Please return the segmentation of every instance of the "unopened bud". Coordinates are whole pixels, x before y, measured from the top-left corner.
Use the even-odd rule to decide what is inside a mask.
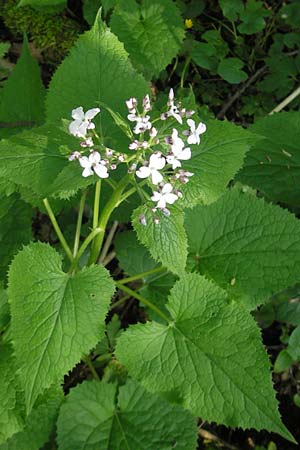
[[[117,165],[115,164],[111,164],[110,167],[111,170],[115,170],[117,167]]]
[[[70,155],[68,159],[69,161],[73,161],[80,158],[81,156],[80,152],[76,151],[74,152]]]
[[[153,221],[155,225],[157,225],[161,222],[160,221],[158,217],[154,217]]]
[[[111,157],[113,154],[113,150],[109,148],[106,148],[105,151],[107,157]]]
[[[120,155],[119,154],[118,159],[120,162],[124,162],[125,160],[124,155]]]
[[[162,212],[167,216],[170,216],[171,213],[170,210],[169,210],[166,208],[162,208]]]

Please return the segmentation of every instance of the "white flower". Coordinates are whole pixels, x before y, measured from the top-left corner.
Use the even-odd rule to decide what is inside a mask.
[[[166,208],[166,204],[172,204],[178,199],[178,195],[174,193],[172,193],[173,189],[173,187],[170,183],[166,183],[163,187],[161,191],[162,192],[155,191],[154,190],[153,195],[150,199],[157,203],[157,208]]]
[[[189,147],[185,148],[184,147],[184,143],[182,139],[178,137],[178,131],[175,129],[173,129],[172,136],[171,154],[167,156],[167,162],[172,165],[173,170],[177,168],[177,167],[181,167],[181,160],[189,160],[191,157],[191,151]]]
[[[181,125],[182,123],[182,117],[181,117],[179,108],[174,104],[174,93],[173,89],[170,89],[168,103],[169,109],[166,114],[168,118],[169,117],[171,116],[174,117]]]
[[[201,122],[199,124],[196,129],[195,121],[191,119],[188,119],[187,122],[190,128],[189,135],[187,140],[188,144],[200,144],[200,135],[204,133],[206,130],[206,125]]]
[[[152,182],[155,186],[163,180],[163,178],[162,174],[158,171],[164,168],[166,162],[164,157],[159,153],[155,153],[150,156],[150,157],[148,166],[143,166],[139,168],[136,172],[136,175],[140,178],[146,178],[150,176],[151,174]]]
[[[143,117],[136,117],[136,121],[137,123],[133,131],[135,134],[139,134],[151,129],[152,126],[150,120],[149,122],[150,116],[145,116]]]
[[[95,127],[94,123],[91,122],[94,117],[100,112],[100,108],[95,108],[88,110],[85,114],[82,107],[78,107],[72,111],[72,117],[74,120],[70,123],[69,127],[69,131],[72,135],[85,138],[88,129],[94,129]]]
[[[92,139],[93,138],[89,137],[85,139],[86,140],[80,143],[81,147],[91,147],[89,148],[93,147],[94,144]]]
[[[81,157],[81,153],[77,151],[75,151],[69,156],[68,160],[69,158],[69,161],[73,161],[80,158]]]
[[[145,112],[147,112],[151,110],[151,105],[149,95],[147,94],[143,99],[143,108]]]
[[[89,156],[89,157],[84,156],[79,159],[80,166],[84,168],[82,175],[83,177],[87,177],[93,175],[94,171],[100,178],[108,178],[109,175],[107,169],[103,164],[101,160],[101,155],[97,152],[92,152]]]

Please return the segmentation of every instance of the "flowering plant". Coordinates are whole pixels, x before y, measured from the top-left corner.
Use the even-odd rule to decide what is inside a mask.
[[[61,450],[99,449],[118,450],[167,449],[196,450],[199,419],[232,427],[265,429],[295,441],[281,420],[271,377],[269,358],[262,342],[260,328],[253,315],[270,297],[297,282],[300,268],[300,227],[298,219],[286,210],[258,197],[255,191],[242,183],[246,179],[253,181],[253,168],[264,180],[264,170],[274,169],[269,153],[271,141],[277,160],[293,161],[294,142],[282,150],[281,126],[288,121],[296,128],[299,118],[271,116],[249,131],[226,121],[200,119],[201,113],[191,89],[177,91],[177,101],[173,89],[158,93],[155,104],[150,97],[149,83],[133,66],[123,45],[98,17],[92,29],[83,35],[54,75],[46,95],[46,122],[21,132],[15,131],[0,143],[1,207],[0,240],[3,256],[0,262],[1,285],[0,292],[0,450],[40,450],[49,440],[52,447]],[[148,9],[155,8],[160,16],[171,11],[175,18],[179,11],[167,0],[144,2]],[[26,44],[22,62],[29,54]],[[166,30],[173,39],[174,29]],[[39,83],[41,99],[45,95]],[[241,170],[247,153],[246,166]]]

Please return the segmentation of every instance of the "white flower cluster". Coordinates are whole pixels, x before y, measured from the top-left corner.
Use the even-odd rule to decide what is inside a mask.
[[[175,103],[174,92],[170,89],[166,112],[151,120],[150,113],[152,109],[149,94],[144,97],[142,103],[142,110],[139,111],[137,99],[133,97],[126,101],[128,112],[127,119],[134,124],[132,132],[137,136],[129,145],[129,150],[135,154],[119,153],[102,145],[95,131],[95,125],[92,121],[96,115],[101,112],[99,108],[90,109],[85,114],[81,106],[72,111],[73,120],[69,126],[69,130],[72,135],[81,138],[81,151],[74,151],[68,160],[78,160],[80,165],[83,169],[82,176],[87,177],[95,174],[101,178],[107,178],[110,170],[114,170],[121,161],[127,164],[129,173],[134,173],[138,179],[147,179],[149,185],[154,187],[152,194],[149,199],[156,204],[152,209],[154,213],[158,208],[169,216],[170,212],[166,207],[175,203],[177,199],[181,197],[180,184],[186,184],[194,174],[182,168],[182,162],[192,159],[191,145],[200,145],[200,137],[206,130],[206,125],[200,122],[197,126],[191,116],[195,113],[181,107],[181,103]],[[145,217],[141,217],[141,223],[145,223]],[[182,129],[184,125],[185,118],[187,129]],[[99,143],[94,145],[95,138]],[[105,158],[100,156],[105,152]],[[160,126],[156,125],[160,122]]]

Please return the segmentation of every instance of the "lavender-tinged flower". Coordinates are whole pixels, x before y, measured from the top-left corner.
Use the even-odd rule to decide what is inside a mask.
[[[140,142],[137,140],[135,140],[131,142],[128,147],[131,150],[137,150],[140,146]]]
[[[189,147],[185,148],[184,147],[184,143],[182,139],[178,137],[178,132],[174,127],[172,134],[171,142],[172,140],[171,148],[171,152],[172,153],[167,156],[167,162],[172,165],[173,170],[177,168],[177,167],[181,167],[181,160],[189,160],[191,157],[191,151]]]
[[[144,112],[147,112],[151,110],[152,109],[151,106],[149,95],[147,94],[143,99],[143,108]]]
[[[73,161],[79,159],[81,157],[81,153],[77,151],[74,151],[69,157],[69,159],[68,157],[69,161]]]
[[[158,133],[158,130],[154,127],[152,127],[149,132],[149,136],[152,138],[156,137]]]
[[[173,187],[171,183],[166,183],[162,188],[160,192],[159,191],[155,191],[154,190],[153,195],[150,199],[157,203],[157,208],[161,208],[162,209],[166,208],[167,203],[168,204],[172,204],[178,199],[178,195],[177,195],[171,191],[173,191]]]
[[[149,122],[150,116],[146,116],[144,117],[136,117],[136,121],[137,123],[133,131],[136,134],[140,134],[146,131],[151,129],[152,126],[150,120]]]
[[[93,173],[95,173],[101,178],[108,178],[109,175],[107,169],[101,160],[101,155],[97,152],[92,152],[89,156],[89,157],[84,156],[78,159],[80,164],[84,169],[82,173],[82,177],[87,177],[93,175]]]
[[[93,137],[89,137],[85,139],[86,140],[80,143],[81,147],[85,148],[88,147],[90,148],[94,146],[94,144],[92,138]]]
[[[150,156],[150,157],[148,166],[143,166],[141,167],[136,171],[136,175],[140,178],[147,178],[151,175],[153,185],[156,185],[162,181],[164,179],[163,178],[162,174],[158,171],[164,168],[166,162],[164,157],[159,153],[155,153]]]
[[[204,133],[206,130],[206,125],[201,122],[200,122],[198,126],[196,128],[195,121],[191,119],[188,119],[187,122],[190,128],[189,133],[188,139],[187,140],[188,144],[200,144],[200,135]]]
[[[181,125],[182,123],[182,117],[181,117],[179,108],[174,103],[174,93],[173,89],[170,89],[168,103],[169,109],[166,114],[168,118],[169,117],[174,117]],[[162,120],[165,120],[162,118],[161,116]]]
[[[129,112],[135,113],[136,112],[136,108],[138,103],[136,98],[133,97],[131,98],[125,102]]]
[[[100,112],[100,108],[95,108],[88,110],[85,114],[82,107],[77,108],[72,110],[72,117],[74,120],[70,123],[69,127],[69,131],[72,135],[85,138],[88,129],[93,129],[96,127],[92,121],[93,118]]]

